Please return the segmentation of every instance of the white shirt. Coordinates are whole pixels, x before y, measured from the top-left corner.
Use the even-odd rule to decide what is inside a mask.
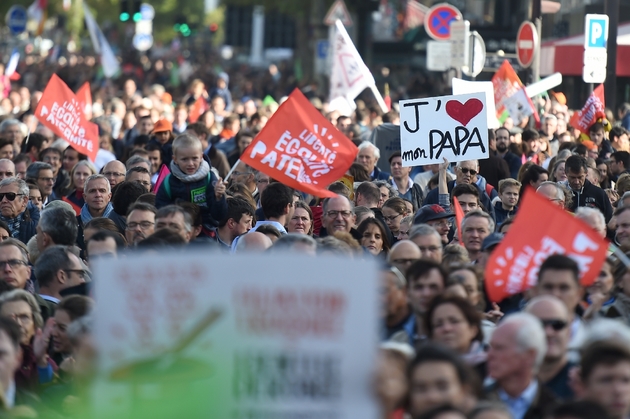
[[[59,304],[60,300],[54,297],[42,294],[39,294],[41,298],[47,301],[50,301],[56,304]]]
[[[9,386],[5,393],[5,398],[7,405],[7,407],[12,408],[15,406],[16,388],[15,382],[13,381],[12,381]]]

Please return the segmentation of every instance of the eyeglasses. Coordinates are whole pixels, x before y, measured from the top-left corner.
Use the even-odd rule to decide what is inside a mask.
[[[460,167],[461,172],[465,174],[469,174],[469,172],[471,176],[475,176],[478,172],[472,169],[464,168],[462,168]]]
[[[7,264],[11,269],[15,269],[19,267],[20,266],[26,266],[27,264],[25,261],[17,259],[11,259],[4,261],[0,261],[0,268],[4,268]]]
[[[7,172],[0,172],[0,176],[9,177],[13,177],[14,175],[14,173],[9,171],[5,171]]]
[[[267,179],[260,179],[262,180],[257,180],[257,183],[265,184],[269,184],[270,181]]]
[[[87,276],[87,272],[85,270],[79,269],[66,269],[68,270],[64,270],[64,272],[69,273],[76,273],[80,278],[84,278]]]
[[[55,177],[38,177],[37,179],[45,182],[49,182],[53,183],[57,180],[56,179]]]
[[[568,322],[564,321],[565,320],[553,319],[540,319],[541,323],[544,329],[548,326],[551,327],[554,331],[558,331],[562,330],[566,327],[567,327]]]
[[[423,253],[427,252],[432,253],[434,253],[441,249],[441,247],[436,246],[422,247],[418,246],[419,250]]]
[[[115,172],[104,172],[103,175],[107,177],[124,177],[125,175],[125,173]]]
[[[153,222],[144,221],[139,223],[137,222],[132,222],[127,224],[127,229],[130,230],[134,230],[139,227],[143,230],[145,230],[156,224]]]
[[[394,264],[398,264],[401,265],[410,264],[419,259],[395,259],[391,261],[393,265]]]
[[[452,222],[447,219],[443,219],[439,221],[428,221],[427,224],[434,227],[446,227],[450,228],[452,226]]]
[[[399,214],[395,216],[391,216],[389,217],[383,216],[384,220],[387,222],[391,222],[395,221],[398,217],[402,216],[402,214]]]
[[[8,201],[13,201],[15,200],[17,196],[24,196],[24,194],[22,194],[11,192],[7,192],[5,193],[0,193],[0,201],[4,200],[5,196]]]
[[[325,214],[330,218],[336,218],[340,215],[344,218],[349,218],[352,214],[352,212],[350,211],[336,211],[333,210],[329,211]]]

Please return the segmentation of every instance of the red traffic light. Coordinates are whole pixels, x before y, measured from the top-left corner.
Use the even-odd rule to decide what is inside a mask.
[[[210,23],[209,30],[212,32],[216,32],[218,29],[219,28],[218,24],[214,23],[212,23],[211,25]]]

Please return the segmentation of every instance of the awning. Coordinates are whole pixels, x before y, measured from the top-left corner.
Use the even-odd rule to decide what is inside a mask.
[[[584,34],[557,40],[542,43],[541,54],[541,62],[540,75],[545,76],[558,72],[565,76],[581,76],[583,67]],[[617,42],[618,46],[617,53],[617,64],[616,73],[618,77],[630,77],[630,23],[626,23],[618,25],[618,31]]]

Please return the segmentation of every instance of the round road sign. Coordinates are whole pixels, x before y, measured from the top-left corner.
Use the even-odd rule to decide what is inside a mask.
[[[23,6],[19,5],[13,5],[8,11],[6,17],[6,23],[10,30],[13,35],[18,35],[26,30],[27,18],[27,10]]]
[[[153,35],[149,34],[136,33],[133,38],[132,44],[136,50],[141,51],[147,51],[152,47],[153,43]]]
[[[429,36],[436,40],[443,41],[448,41],[450,37],[450,23],[455,20],[462,20],[462,13],[455,7],[447,3],[440,3],[430,8],[425,17],[424,26]]]
[[[519,63],[523,68],[527,68],[532,65],[539,46],[538,43],[538,34],[535,25],[531,22],[527,21],[522,23],[518,31],[516,45],[517,59]]]

